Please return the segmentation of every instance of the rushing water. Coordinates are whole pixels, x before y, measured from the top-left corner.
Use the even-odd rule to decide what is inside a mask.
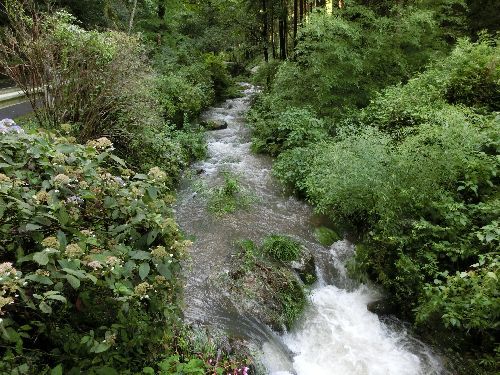
[[[327,375],[389,375],[440,374],[445,373],[437,356],[425,345],[407,333],[403,324],[395,319],[384,321],[367,310],[367,305],[381,297],[375,287],[357,284],[347,277],[344,265],[346,260],[354,252],[354,246],[346,240],[337,242],[329,250],[318,244],[313,234],[317,219],[308,205],[284,194],[281,188],[273,179],[270,172],[272,161],[268,157],[252,154],[250,150],[250,134],[243,118],[256,91],[252,85],[244,84],[244,97],[227,101],[220,107],[213,108],[204,114],[205,119],[226,121],[228,129],[208,133],[209,158],[193,167],[200,175],[184,181],[180,189],[176,217],[183,231],[195,239],[190,254],[192,259],[186,270],[185,313],[189,320],[212,324],[247,340],[260,351],[260,359],[270,374]],[[230,300],[215,279],[226,271],[227,265],[235,250],[235,242],[242,239],[260,240],[270,233],[286,234],[298,239],[315,254],[319,279],[311,291],[310,303],[301,320],[291,332],[279,336],[253,317],[242,315],[235,303]],[[209,188],[221,183],[221,171],[229,171],[238,175],[242,187],[256,197],[250,208],[218,218],[207,211],[205,199],[194,186],[202,184]]]

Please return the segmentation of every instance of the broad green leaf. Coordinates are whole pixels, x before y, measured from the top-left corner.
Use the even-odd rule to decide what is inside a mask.
[[[98,343],[92,350],[93,352],[97,354],[100,353],[107,351],[111,346],[111,345],[105,342],[100,342],[102,343]]]
[[[136,251],[131,251],[130,254],[131,255],[131,259],[140,260],[147,260],[151,259],[151,254],[148,252],[140,250]]]
[[[162,264],[158,264],[157,267],[158,272],[168,280],[170,280],[172,276],[172,274],[170,268],[168,264],[160,263]]]
[[[25,279],[36,282],[41,284],[48,285],[53,285],[53,282],[49,277],[41,275],[35,274],[30,274],[25,277]]]
[[[142,263],[139,267],[139,275],[142,280],[144,280],[148,275],[150,271],[150,267],[149,263]]]
[[[57,294],[59,295],[53,295],[47,296],[48,299],[57,300],[62,302],[65,303],[67,302],[66,298],[64,296]]]
[[[97,375],[118,375],[118,373],[115,369],[106,366],[96,370]]]
[[[56,216],[61,224],[61,225],[65,226],[69,221],[69,216],[65,208],[63,207],[62,206],[56,215]]]
[[[26,224],[26,231],[34,231],[38,230],[42,228],[40,225],[29,223],[30,224]]]
[[[109,154],[110,158],[117,162],[119,164],[124,167],[126,167],[126,163],[120,158],[113,154]]]
[[[132,295],[133,293],[128,287],[121,283],[115,283],[115,289],[119,294],[128,295]]]
[[[68,274],[67,273],[66,278],[70,284],[74,289],[78,289],[80,285],[80,280],[76,277],[70,274]]]
[[[156,200],[157,198],[158,193],[158,189],[154,187],[148,187],[147,190],[147,192],[149,196],[152,200]]]
[[[52,312],[52,309],[45,301],[41,301],[39,305],[40,310],[44,313],[49,314],[53,313]]]
[[[61,364],[57,365],[55,368],[54,367],[51,371],[50,375],[63,375],[63,369]]]
[[[41,265],[47,265],[49,261],[49,258],[46,252],[44,251],[40,251],[42,252],[38,252],[33,255],[33,260],[37,263]]]
[[[86,277],[86,272],[81,270],[76,270],[69,268],[64,268],[61,270],[67,273],[75,276],[80,279],[82,279]]]

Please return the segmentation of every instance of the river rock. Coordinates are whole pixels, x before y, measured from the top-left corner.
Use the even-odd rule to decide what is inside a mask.
[[[229,278],[224,281],[224,287],[229,291],[229,297],[242,315],[251,315],[277,332],[283,332],[291,327],[301,314],[307,303],[306,295],[302,283],[290,265],[282,262],[276,262],[259,254],[252,258],[247,254],[241,254],[235,258],[228,274]]]
[[[380,316],[385,316],[393,314],[395,312],[393,307],[386,298],[368,303],[367,308],[369,311]]]
[[[208,120],[210,121],[205,121],[201,122],[201,126],[205,128],[206,130],[213,131],[226,129],[228,126],[227,122],[226,122],[222,120]]]
[[[310,285],[314,283],[317,279],[316,269],[314,256],[310,250],[304,247],[303,248],[300,258],[296,261],[291,262],[291,266],[293,270],[297,273],[300,278],[306,285]]]

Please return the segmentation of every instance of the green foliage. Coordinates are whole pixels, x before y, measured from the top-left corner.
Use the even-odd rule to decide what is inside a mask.
[[[2,335],[7,348],[3,358],[3,372],[25,363],[31,373],[43,373],[51,363],[62,363],[66,370],[73,368],[88,372],[106,366],[124,370],[141,368],[146,363],[152,363],[163,355],[162,345],[169,345],[176,322],[176,303],[179,285],[177,275],[188,242],[181,240],[178,228],[170,215],[173,198],[169,192],[169,176],[159,168],[152,168],[146,175],[130,171],[124,162],[112,153],[112,143],[104,138],[81,145],[69,143],[66,139],[41,134],[29,135],[8,133],[0,136],[0,215],[2,224],[0,228],[1,285]],[[43,343],[50,357],[43,356],[34,338]]]
[[[241,188],[238,178],[229,172],[226,171],[222,172],[223,180],[222,186],[214,188],[209,192],[208,205],[208,210],[217,215],[222,215],[232,213],[239,209],[244,209],[249,207],[252,201],[252,197]]]
[[[186,73],[181,71],[175,73],[162,75],[158,81],[158,94],[163,111],[164,117],[176,124],[182,125],[185,118],[192,119],[201,113],[202,110],[212,103],[213,99],[213,94],[208,83],[203,81],[198,83],[186,76]]]
[[[191,61],[185,66],[179,60],[180,56],[172,56],[166,62],[167,56],[160,56],[170,51],[166,50],[159,53],[157,57],[159,68],[162,74],[158,79],[157,92],[164,118],[174,123],[179,127],[187,120],[194,120],[203,110],[216,101],[221,100],[233,95],[235,84],[230,76],[222,57],[213,53],[202,55],[194,51],[190,52],[199,56],[197,61]]]
[[[355,262],[348,266],[360,279],[363,272],[381,283],[392,294],[392,301],[405,317],[415,321],[421,329],[440,331],[439,340],[450,343],[452,350],[476,352],[474,365],[486,372],[492,370],[491,359],[496,346],[495,337],[498,332],[499,299],[498,292],[499,203],[498,178],[499,173],[500,125],[497,109],[498,97],[499,51],[497,41],[483,38],[476,43],[461,39],[451,54],[405,84],[386,88],[373,99],[370,105],[338,123],[335,138],[288,150],[282,153],[275,164],[274,173],[282,181],[290,185],[314,204],[319,212],[327,214],[338,224],[349,223],[364,234],[364,246],[359,246]]]
[[[498,293],[498,282],[500,275],[499,257],[491,253],[479,256],[479,262],[472,265],[469,271],[464,271],[451,275],[446,271],[439,278],[434,280],[434,285],[428,284],[425,288],[422,305],[417,309],[417,322],[421,323],[432,320],[434,316],[442,320],[446,327],[456,327],[461,329],[476,330],[498,328],[498,321],[500,313],[500,297]],[[499,239],[497,228],[496,240]]]
[[[309,21],[301,30],[296,50],[295,61],[283,63],[276,74],[270,94],[277,110],[281,111],[290,106],[299,107],[310,106],[321,116],[339,116],[349,109],[365,106],[375,91],[406,78],[425,64],[432,55],[431,51],[440,45],[436,37],[438,31],[431,12],[410,7],[398,10],[398,15],[377,16],[369,7],[349,5],[345,11],[332,15],[324,13],[312,15]]]
[[[244,358],[243,353],[228,353],[219,349],[224,345],[224,333],[208,329],[207,327],[201,327],[196,326],[187,328],[182,331],[178,332],[177,340],[181,354],[174,354],[157,363],[157,371],[150,367],[143,369],[143,373],[148,374],[168,375],[173,374],[221,374],[237,372],[241,373],[245,367],[248,369],[247,365],[250,362],[248,358]],[[186,356],[181,353],[195,352],[196,356]]]
[[[264,240],[262,247],[262,251],[273,259],[284,262],[298,260],[302,252],[302,245],[295,240],[287,236],[279,235],[268,235]]]
[[[105,32],[87,31],[75,25],[73,17],[66,13],[42,14],[33,15],[35,20],[32,26],[22,15],[23,8],[14,8],[11,12],[17,11],[22,13],[10,14],[16,27],[5,35],[6,47],[1,50],[2,63],[12,77],[28,95],[32,102],[40,103],[35,114],[38,126],[74,136],[81,143],[104,136],[112,140],[119,155],[135,166],[139,166],[146,170],[158,164],[170,167],[168,172],[173,175],[194,156],[191,150],[198,148],[201,140],[191,139],[193,145],[186,151],[179,147],[174,132],[163,121],[154,90],[156,75],[147,61],[144,47],[138,37],[112,31]],[[31,87],[31,81],[48,90],[41,99],[38,92]],[[22,71],[18,70],[19,61],[23,67]],[[60,124],[71,124],[63,129]],[[201,103],[199,109],[209,103]],[[49,76],[43,72],[53,72]]]
[[[331,229],[326,227],[319,227],[315,229],[315,235],[318,240],[322,245],[326,247],[330,246],[334,243],[342,239],[339,235],[338,233]]]
[[[253,140],[252,147],[255,152],[265,152],[272,155],[276,155],[288,149],[305,146],[311,143],[317,142],[327,137],[327,133],[325,129],[324,122],[316,118],[312,112],[306,109],[292,108],[280,113],[265,110],[268,103],[265,102],[248,116],[252,122],[253,134]]]

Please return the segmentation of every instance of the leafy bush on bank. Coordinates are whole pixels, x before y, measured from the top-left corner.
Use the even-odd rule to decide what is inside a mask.
[[[146,174],[137,173],[127,168],[125,163],[112,153],[112,144],[106,137],[81,145],[70,143],[65,139],[42,134],[30,135],[10,133],[1,135],[0,200],[1,231],[2,337],[7,346],[3,359],[3,371],[11,371],[17,366],[29,369],[23,373],[40,373],[61,362],[66,371],[91,371],[106,366],[122,369],[138,370],[145,364],[154,362],[172,342],[177,309],[179,260],[183,257],[188,242],[182,241],[177,226],[171,216],[170,206],[173,201],[167,174],[158,168],[153,168]],[[47,353],[40,351],[40,342],[48,349]]]
[[[425,332],[439,331],[441,335],[432,337],[450,348],[450,354],[467,352],[471,354],[460,359],[466,365],[458,370],[464,373],[493,373],[498,359],[498,320],[500,308],[500,297],[498,293],[500,232],[498,224],[499,206],[499,175],[500,123],[497,110],[500,77],[498,40],[484,38],[476,43],[461,39],[449,57],[434,64],[407,84],[390,87],[380,92],[367,107],[340,121],[335,127],[335,137],[288,150],[282,150],[274,167],[275,176],[302,194],[321,212],[327,214],[339,224],[348,223],[362,232],[365,244],[358,249],[356,266],[381,283],[391,294],[393,303],[405,317],[413,321]],[[272,135],[279,134],[274,126]]]
[[[203,109],[227,95],[233,84],[221,57],[212,54],[200,55],[181,69],[178,60],[156,72],[150,64],[143,41],[139,36],[113,31],[102,32],[85,30],[75,24],[75,18],[62,10],[49,14],[38,13],[28,6],[24,7],[14,0],[8,10],[13,28],[5,31],[0,50],[0,63],[37,108],[35,115],[39,127],[59,131],[61,124],[71,124],[70,133],[81,143],[104,136],[111,140],[117,149],[117,153],[133,165],[147,170],[157,164],[171,166],[173,175],[180,166],[204,155],[203,138],[196,129],[189,125]]]

